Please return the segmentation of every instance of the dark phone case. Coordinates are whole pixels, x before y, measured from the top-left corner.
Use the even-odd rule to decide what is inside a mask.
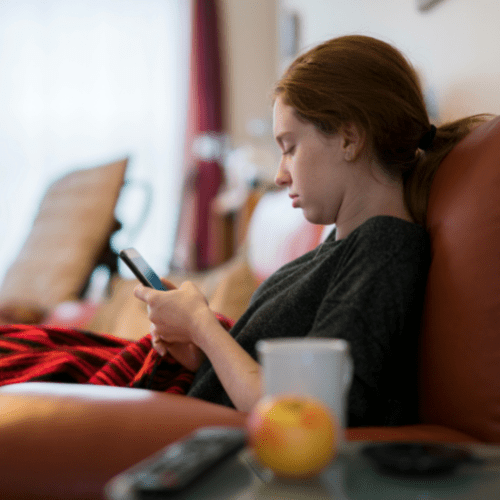
[[[167,290],[161,281],[159,277],[135,249],[128,249],[120,251],[119,256],[131,270],[140,282],[145,286],[160,290],[166,291]],[[142,271],[136,264],[133,258],[129,255],[128,251],[134,251],[137,255],[136,259],[140,259],[143,269]]]

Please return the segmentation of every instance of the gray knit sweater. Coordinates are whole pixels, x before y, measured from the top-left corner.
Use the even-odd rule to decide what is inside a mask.
[[[348,426],[387,425],[399,425],[416,422],[417,418],[417,343],[425,286],[430,259],[428,236],[422,227],[397,218],[378,216],[368,220],[343,240],[336,241],[334,232],[319,247],[282,267],[263,283],[254,294],[248,309],[231,330],[231,335],[257,360],[255,346],[258,339],[307,336],[316,337],[342,338],[349,341],[354,364],[354,375],[348,402]],[[228,406],[232,404],[208,360],[199,369],[188,395]]]

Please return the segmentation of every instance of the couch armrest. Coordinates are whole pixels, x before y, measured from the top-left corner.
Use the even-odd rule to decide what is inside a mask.
[[[46,383],[23,383],[0,388],[0,448],[3,452],[2,471],[0,475],[0,496],[1,500],[66,499],[102,499],[104,484],[115,475],[163,447],[200,427],[214,425],[244,427],[247,415],[232,409],[188,397],[137,389],[89,385]],[[346,440],[474,442],[478,441],[463,433],[441,426],[420,424],[410,426],[390,427],[352,428],[346,430]]]
[[[116,474],[198,427],[214,425],[244,426],[246,415],[236,410],[188,397],[154,392],[146,390],[99,386],[47,383],[25,383],[0,388],[0,447],[3,457],[0,479],[0,498],[22,500],[39,498],[62,499],[101,499],[104,484]]]

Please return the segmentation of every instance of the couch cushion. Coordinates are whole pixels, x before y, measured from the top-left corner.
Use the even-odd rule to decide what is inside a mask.
[[[500,117],[474,129],[445,159],[436,174],[429,201],[428,222],[432,245],[432,261],[429,275],[423,323],[421,350],[421,420],[426,423],[449,426],[485,441],[500,442]]]
[[[104,248],[115,224],[114,213],[116,203],[123,183],[128,160],[124,159],[94,168],[74,171],[53,183],[45,194],[30,232],[18,256],[7,272],[0,290],[0,306],[11,312],[15,307],[19,311],[29,308],[41,311],[49,310],[61,301],[76,299],[93,269],[96,260]],[[28,322],[21,317],[15,322]]]

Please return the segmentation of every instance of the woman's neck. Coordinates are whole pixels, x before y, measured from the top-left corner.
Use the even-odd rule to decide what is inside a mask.
[[[336,223],[336,239],[339,240],[345,238],[358,227],[369,219],[376,216],[390,216],[413,222],[415,222],[408,209],[404,200],[404,192],[402,179],[400,180],[389,179],[385,177],[373,178],[375,182],[370,182],[369,185],[364,187],[363,196],[358,196],[352,200],[346,200],[347,205],[341,212]]]

